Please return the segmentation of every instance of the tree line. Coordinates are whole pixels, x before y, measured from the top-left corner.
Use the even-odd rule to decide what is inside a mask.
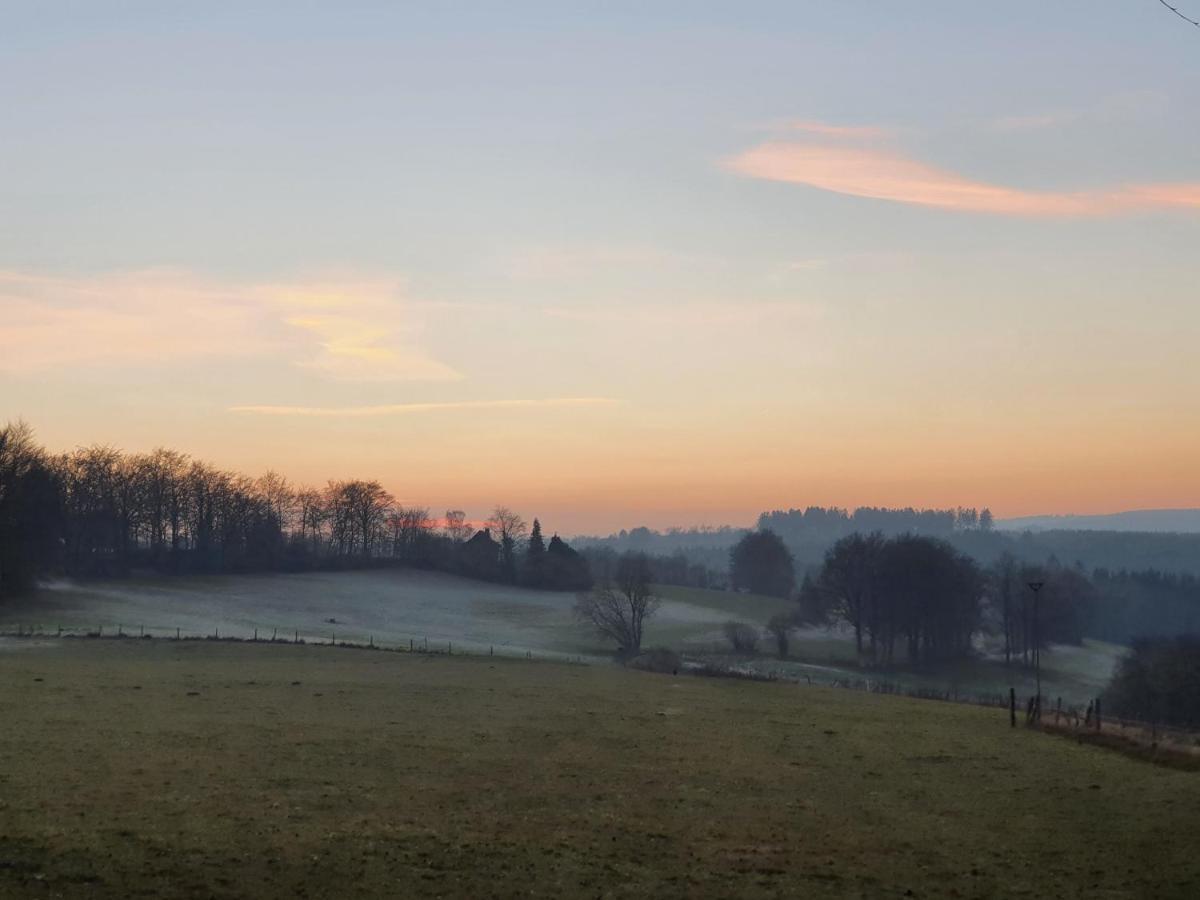
[[[330,480],[322,487],[297,487],[272,471],[256,479],[222,470],[173,450],[159,449],[145,454],[127,453],[103,445],[52,456],[37,444],[29,427],[20,423],[0,428],[0,597],[29,590],[40,576],[57,572],[74,576],[122,575],[141,568],[171,574],[268,571],[392,564],[437,569],[483,579],[549,589],[580,590],[592,584],[586,560],[556,535],[545,541],[538,519],[531,525],[509,508],[498,505],[480,529],[470,524],[462,510],[449,510],[436,518],[427,507],[401,504],[376,480]]]
[[[775,510],[761,513],[756,527],[773,531],[787,541],[802,541],[814,538],[835,539],[853,534],[878,532],[886,536],[904,534],[946,537],[957,532],[977,530],[990,531],[994,525],[994,517],[989,508],[918,509],[910,507],[901,508],[859,507],[851,511],[843,508],[810,506],[804,509]]]

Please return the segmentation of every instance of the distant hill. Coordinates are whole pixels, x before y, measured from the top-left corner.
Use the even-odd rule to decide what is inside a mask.
[[[997,520],[996,528],[1009,531],[1081,530],[1092,531],[1183,533],[1200,533],[1200,509],[1161,509],[1157,510],[1137,510],[1099,515],[1059,515],[1031,516]]]

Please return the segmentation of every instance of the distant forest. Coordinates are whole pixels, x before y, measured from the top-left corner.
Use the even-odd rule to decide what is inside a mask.
[[[579,590],[592,585],[586,561],[555,534],[546,542],[537,518],[530,527],[521,516],[499,505],[481,529],[470,526],[463,511],[449,510],[435,518],[428,508],[400,504],[377,481],[331,480],[322,488],[294,487],[274,472],[255,479],[224,471],[169,449],[134,455],[104,446],[84,447],[63,455],[50,455],[37,445],[28,426],[17,424],[0,429],[0,598],[32,589],[39,577],[57,573],[81,577],[129,574],[142,569],[168,574],[273,571],[399,565],[442,570],[475,578],[556,590]]]
[[[829,507],[767,511],[759,516],[755,529],[769,529],[781,537],[793,555],[798,571],[814,572],[822,563],[825,552],[839,539],[850,534],[879,532],[887,537],[908,534],[940,538],[989,566],[1008,553],[1024,563],[1038,564],[1053,559],[1088,569],[1140,571],[1149,569],[1200,576],[1200,533],[1122,532],[1065,529],[1021,532],[995,529],[989,509],[890,509],[867,507],[851,510]],[[576,536],[572,542],[579,548],[604,548],[620,552],[628,550],[683,558],[689,567],[703,567],[712,586],[724,586],[728,577],[728,554],[731,547],[751,529],[725,526],[656,530],[641,526],[605,536]]]
[[[813,507],[766,512],[759,517],[756,529],[720,528],[672,529],[660,532],[643,526],[604,537],[576,537],[573,543],[590,559],[614,558],[623,551],[645,552],[652,556],[657,582],[725,589],[738,586],[731,577],[730,553],[748,535],[768,530],[779,536],[790,554],[797,582],[818,577],[836,543],[853,535],[916,536],[938,540],[976,561],[986,572],[985,590],[993,591],[1000,572],[1011,572],[1016,565],[1027,571],[1071,572],[1076,634],[1121,643],[1147,636],[1200,632],[1200,534],[1067,531],[1016,532],[995,530],[990,510],[965,508],[939,510],[863,508],[852,510]]]

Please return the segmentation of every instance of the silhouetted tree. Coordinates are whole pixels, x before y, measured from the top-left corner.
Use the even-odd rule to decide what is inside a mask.
[[[587,560],[557,536],[553,534],[546,551],[543,587],[553,590],[586,590],[592,587],[593,580]]]
[[[32,589],[37,577],[56,565],[64,514],[61,482],[46,455],[34,440],[32,430],[23,421],[0,428],[0,599]]]
[[[486,526],[496,537],[500,545],[501,566],[505,577],[509,582],[516,582],[518,573],[517,558],[521,551],[521,545],[527,533],[528,526],[522,517],[505,506],[496,506]]]
[[[744,588],[756,593],[787,598],[793,589],[795,576],[792,557],[780,538],[774,532],[765,529],[747,534],[732,547],[730,558],[731,579],[735,588]]]
[[[885,542],[881,533],[875,532],[866,536],[856,533],[839,540],[827,552],[817,580],[817,587],[824,600],[825,617],[834,617],[850,625],[854,632],[857,654],[862,655],[864,634],[869,630],[878,582],[878,570],[881,552]]]
[[[471,528],[466,522],[465,513],[461,510],[446,510],[445,517],[444,532],[447,538],[454,544],[461,544],[471,537]]]
[[[541,587],[545,585],[546,577],[546,558],[547,552],[539,520],[535,517],[526,546],[523,568],[522,582],[533,587]]]
[[[1104,697],[1110,711],[1116,715],[1186,728],[1200,728],[1200,635],[1183,635],[1170,638],[1146,638],[1135,640],[1130,651],[1120,661]]]
[[[882,648],[884,661],[891,661],[895,638],[906,638],[908,660],[912,663],[930,663],[965,656],[971,652],[973,637],[981,625],[981,599],[984,583],[981,571],[974,561],[940,539],[909,535],[894,538],[884,543],[878,564],[875,609],[870,619],[873,655],[877,646]]]

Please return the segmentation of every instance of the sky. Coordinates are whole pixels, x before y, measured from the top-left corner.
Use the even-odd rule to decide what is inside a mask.
[[[1200,31],[1153,0],[1030,2],[533,3],[45,2],[0,4],[0,421],[25,418],[54,452],[100,442],[140,452],[164,445],[251,475],[273,468],[300,485],[347,477],[379,478],[401,501],[480,516],[503,503],[561,533],[602,533],[636,525],[750,524],[761,510],[815,505],[988,506],[999,516],[1200,506],[1200,313],[1196,254],[1200,226]]]

